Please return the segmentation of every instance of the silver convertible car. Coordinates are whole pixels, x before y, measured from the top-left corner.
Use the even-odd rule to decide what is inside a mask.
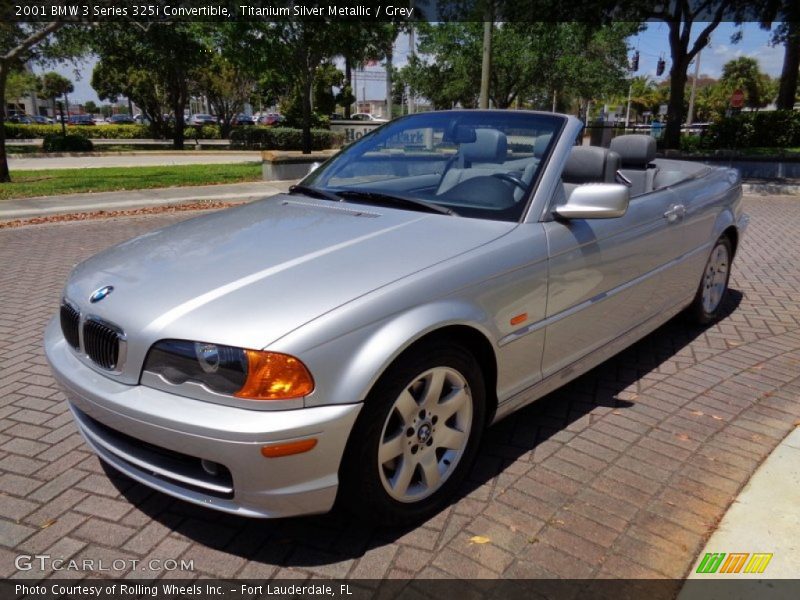
[[[389,122],[337,154],[285,194],[182,222],[112,247],[75,267],[66,284],[59,312],[46,329],[46,353],[82,434],[101,459],[139,482],[186,501],[249,517],[279,517],[328,511],[336,503],[384,523],[427,518],[451,500],[474,460],[485,428],[604,361],[682,311],[705,324],[719,317],[733,258],[745,227],[739,174],[733,170],[656,158],[654,139],[639,135],[616,136],[609,148],[581,146],[582,122],[570,116],[522,111],[447,111],[413,115]]]

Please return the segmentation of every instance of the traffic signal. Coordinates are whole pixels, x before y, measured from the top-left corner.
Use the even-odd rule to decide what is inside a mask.
[[[633,72],[637,72],[639,67],[639,52],[638,50],[633,54],[631,62],[630,69]]]
[[[656,75],[659,76],[663,75],[665,68],[665,61],[663,58],[659,58],[658,63],[657,61]]]

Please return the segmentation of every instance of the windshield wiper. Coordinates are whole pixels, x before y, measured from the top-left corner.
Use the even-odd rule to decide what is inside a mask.
[[[339,196],[331,192],[318,188],[300,184],[290,186],[289,191],[290,194],[302,194],[313,197],[337,202],[341,202],[344,200]]]
[[[364,200],[378,203],[399,205],[408,207],[419,210],[452,216],[458,214],[451,209],[419,199],[392,195],[379,192],[360,190],[345,189],[336,191],[338,195],[343,198],[353,198],[357,200]]]

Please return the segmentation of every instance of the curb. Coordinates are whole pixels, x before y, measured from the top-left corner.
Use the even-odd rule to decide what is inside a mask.
[[[177,206],[182,204],[202,202],[229,202],[234,201],[251,202],[272,195],[268,192],[256,194],[221,194],[212,196],[194,197],[175,199],[163,199],[159,198],[146,200],[138,199],[116,202],[112,205],[93,205],[84,203],[54,207],[45,207],[37,209],[23,209],[0,211],[0,220],[12,220],[47,216],[88,213],[103,210],[107,211],[157,207],[164,206]]]
[[[742,182],[743,193],[766,195],[800,195],[800,184],[796,183],[782,183],[760,182]]]
[[[90,152],[68,152],[38,153],[34,155],[22,153],[9,153],[7,157],[18,159],[58,158],[67,157],[97,157],[120,156],[149,156],[158,155],[179,156],[192,155],[205,156],[218,154],[221,155],[226,155],[238,153],[258,153],[258,151],[235,149],[221,149],[199,150],[192,149],[180,150],[158,149],[160,150],[133,150]]]
[[[10,200],[14,205],[9,206],[0,201],[0,221],[23,219],[58,215],[87,213],[168,206],[176,206],[187,203],[210,202],[250,202],[284,192],[295,180],[287,181],[255,182],[243,184],[223,184],[219,186],[224,189],[213,189],[217,186],[206,186],[167,188],[155,188],[147,190],[134,190],[93,194],[79,194],[62,196],[57,199],[48,196],[23,199],[19,201]],[[239,186],[246,186],[245,189],[234,189]]]

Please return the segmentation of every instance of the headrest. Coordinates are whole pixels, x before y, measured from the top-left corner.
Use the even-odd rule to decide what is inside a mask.
[[[616,136],[611,140],[610,149],[619,154],[621,158],[622,167],[632,167],[645,168],[656,157],[656,139],[648,135],[636,134]]]
[[[562,175],[563,181],[567,183],[581,184],[586,183],[614,183],[616,172],[620,167],[621,162],[619,154],[606,148],[587,146],[575,146],[571,150],[568,160]]]
[[[504,162],[507,152],[507,139],[505,134],[495,129],[476,129],[476,138],[474,142],[460,144],[460,151],[465,161],[476,162]]]
[[[552,132],[547,134],[543,134],[536,137],[533,144],[533,153],[536,158],[542,158],[549,144],[552,137]]]

